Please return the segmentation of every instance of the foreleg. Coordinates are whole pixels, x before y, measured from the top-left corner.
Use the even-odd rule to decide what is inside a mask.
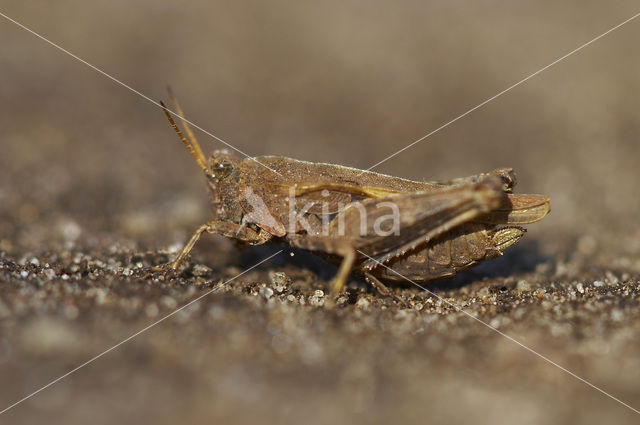
[[[252,245],[259,245],[265,243],[273,236],[263,231],[258,232],[246,226],[235,223],[220,221],[209,221],[199,227],[193,234],[190,239],[178,255],[172,262],[165,266],[155,267],[153,271],[160,271],[168,269],[174,272],[178,269],[192,250],[202,235],[202,234],[207,233],[217,234],[242,241]]]

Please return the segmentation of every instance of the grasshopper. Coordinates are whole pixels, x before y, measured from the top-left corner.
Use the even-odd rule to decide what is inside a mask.
[[[381,280],[396,281],[406,278],[419,282],[451,277],[487,259],[498,257],[526,233],[522,225],[537,222],[546,216],[550,210],[549,198],[542,195],[512,194],[516,176],[511,169],[499,169],[491,172],[448,181],[420,182],[333,164],[308,162],[279,156],[265,156],[241,159],[224,150],[215,150],[207,160],[187,122],[183,120],[186,138],[162,103],[168,121],[204,173],[211,193],[213,218],[199,227],[173,262],[155,270],[177,271],[204,233],[219,234],[249,245],[260,245],[270,241],[281,241],[290,246],[315,252],[341,264],[331,286],[331,294],[334,298],[340,294],[351,271],[360,274],[382,294],[394,296]],[[177,114],[184,119],[184,114],[175,98],[171,95]]]

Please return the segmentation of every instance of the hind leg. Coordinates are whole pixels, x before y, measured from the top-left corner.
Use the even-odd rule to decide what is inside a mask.
[[[394,294],[392,290],[385,285],[383,283],[370,273],[364,273],[365,280],[373,286],[377,291],[380,295],[391,298],[400,304],[406,307],[410,306],[402,299],[395,294]]]

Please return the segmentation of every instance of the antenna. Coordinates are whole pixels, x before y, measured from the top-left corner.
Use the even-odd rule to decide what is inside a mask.
[[[191,144],[202,160],[206,163],[206,157],[201,149],[196,137],[192,131],[188,122],[185,118],[182,110],[179,103],[172,90],[170,86],[167,85],[167,89],[170,97],[175,109],[179,116],[182,120],[182,124],[185,130],[188,139]]]
[[[170,123],[174,130],[178,135],[180,139],[185,146],[189,151],[192,156],[193,156],[200,167],[208,177],[212,177],[212,174],[208,167],[207,168],[206,160],[194,136],[193,138],[194,145],[187,140],[175,122],[171,115],[172,112],[169,111],[163,101],[159,102],[163,109],[163,111]],[[188,126],[185,126],[190,136],[193,136]],[[177,108],[178,109],[180,118],[184,118],[181,111]]]

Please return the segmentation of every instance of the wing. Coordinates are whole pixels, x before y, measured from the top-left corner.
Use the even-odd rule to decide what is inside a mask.
[[[360,203],[353,204],[338,215],[331,223],[328,233],[353,239],[356,248],[383,263],[389,259],[403,254],[461,225],[488,213],[499,206],[504,195],[501,179],[495,176],[491,176],[473,185],[446,188],[429,192],[415,192],[406,194],[392,195],[382,198],[368,199]]]

